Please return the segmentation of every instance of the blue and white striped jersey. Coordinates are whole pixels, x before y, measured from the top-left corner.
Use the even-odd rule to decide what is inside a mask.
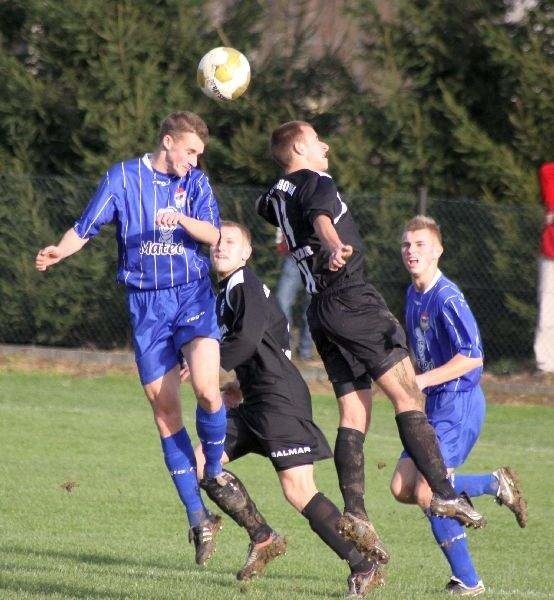
[[[457,354],[473,358],[483,357],[482,343],[478,326],[469,306],[458,286],[437,271],[436,276],[425,291],[419,293],[412,284],[408,288],[405,314],[406,318],[406,328],[410,346],[420,372],[425,372],[444,364]],[[482,372],[481,366],[456,379],[425,389],[427,395],[444,391],[468,391],[478,385]]]
[[[210,267],[209,259],[201,250],[201,244],[187,234],[182,227],[160,227],[156,225],[156,218],[161,212],[176,211],[219,227],[219,213],[217,203],[206,175],[200,169],[193,169],[183,177],[161,173],[153,169],[148,154],[140,158],[135,158],[111,165],[85,210],[73,227],[80,238],[91,238],[98,234],[104,224],[115,222],[118,248],[118,262],[117,281],[132,289],[151,290],[167,288],[195,281],[207,275]]]

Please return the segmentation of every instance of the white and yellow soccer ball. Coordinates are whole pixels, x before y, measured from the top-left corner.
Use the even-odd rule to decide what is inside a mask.
[[[236,49],[228,47],[218,47],[211,50],[203,56],[199,63],[197,73],[197,80],[200,87],[207,96],[217,100],[228,101],[238,99],[246,90],[250,82],[250,64],[244,55]]]

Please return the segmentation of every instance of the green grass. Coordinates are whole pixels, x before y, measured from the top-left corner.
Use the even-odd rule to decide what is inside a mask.
[[[232,465],[271,524],[290,538],[288,554],[273,563],[264,577],[243,588],[233,576],[243,561],[249,539],[227,518],[215,556],[204,570],[194,566],[192,548],[186,541],[186,519],[165,469],[149,409],[136,379],[130,376],[76,378],[60,374],[1,372],[0,378],[0,598],[186,599],[219,598],[342,598],[346,589],[347,568],[311,531],[304,520],[283,499],[271,465],[259,457],[248,457]],[[553,530],[553,409],[535,406],[490,406],[485,431],[464,471],[485,471],[508,463],[520,471],[530,506],[530,520],[526,530],[519,530],[509,510],[495,505],[490,497],[478,498],[475,504],[490,518],[486,530],[468,532],[476,565],[487,587],[487,598],[552,598]],[[387,586],[369,595],[381,599],[441,598],[448,575],[447,565],[432,539],[428,524],[417,509],[394,503],[387,486],[400,449],[390,406],[385,400],[375,401],[374,420],[366,444],[367,506],[392,555]],[[337,418],[334,398],[315,396],[313,413],[331,442],[334,438]],[[332,460],[316,466],[319,489],[341,506]],[[184,388],[184,410],[189,431],[193,431],[193,403],[188,386]],[[74,481],[76,485],[70,493],[61,486]]]

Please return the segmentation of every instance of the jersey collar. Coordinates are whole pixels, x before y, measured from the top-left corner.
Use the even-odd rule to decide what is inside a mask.
[[[425,294],[431,290],[436,284],[442,275],[442,272],[438,268],[435,274],[435,275],[427,287],[421,294]]]

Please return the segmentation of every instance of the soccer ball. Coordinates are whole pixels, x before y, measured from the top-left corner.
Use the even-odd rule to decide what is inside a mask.
[[[219,47],[211,50],[203,56],[199,63],[197,73],[197,80],[200,87],[205,94],[211,98],[226,101],[235,100],[245,92],[250,82],[250,65],[245,56],[234,48],[226,47]]]

